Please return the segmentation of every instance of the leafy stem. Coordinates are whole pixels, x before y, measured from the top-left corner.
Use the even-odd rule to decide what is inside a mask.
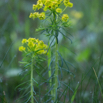
[[[31,103],[34,103],[33,94],[33,64],[34,58],[32,58],[31,69]]]
[[[51,48],[49,48],[48,53],[48,65],[49,71],[48,75],[49,73],[49,78],[50,78],[52,73],[51,68],[51,64],[50,66],[51,60]],[[51,78],[49,82],[50,84],[50,88],[52,84]],[[48,44],[50,47],[50,42]],[[51,94],[52,94],[52,93],[51,92]]]
[[[53,94],[54,97],[54,101],[56,101],[57,94],[58,82],[58,52],[57,54],[58,48],[58,31],[56,29],[55,34],[56,39],[55,46],[55,67],[54,80],[54,96]],[[55,29],[57,28],[56,20],[56,16],[55,12],[53,13],[54,17],[54,24],[56,28]]]
[[[54,87],[54,100],[56,100],[57,91],[58,85],[58,52],[57,54],[58,48],[58,44],[56,40],[55,49],[55,71],[54,84],[55,84]]]

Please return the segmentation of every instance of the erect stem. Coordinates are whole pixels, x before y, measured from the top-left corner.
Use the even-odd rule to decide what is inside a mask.
[[[54,81],[54,85],[55,83],[54,88],[54,102],[57,98],[55,97],[57,97],[57,93],[58,83],[58,52],[57,54],[58,48],[58,44],[56,39],[55,48],[55,68]]]
[[[55,31],[54,30],[56,40],[55,43],[55,67],[54,80],[54,84],[53,82],[54,86],[54,96],[53,94],[54,98],[53,97],[54,102],[55,102],[57,98],[57,94],[58,82],[58,52],[57,54],[58,48],[58,33],[56,29],[57,29],[56,16],[55,12],[52,14],[54,15],[54,19]]]
[[[49,74],[48,73],[50,79],[52,73],[51,68],[51,64],[50,66],[51,60],[51,53],[50,42],[48,44],[49,48],[48,52],[47,56],[48,54],[48,62]],[[49,80],[50,88],[52,84],[52,79]],[[51,90],[51,94],[52,96],[52,92]]]
[[[32,56],[31,67],[31,103],[34,103],[33,94],[33,60],[34,58]]]

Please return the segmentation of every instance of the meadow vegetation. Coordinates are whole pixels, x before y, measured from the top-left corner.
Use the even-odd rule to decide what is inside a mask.
[[[23,59],[22,55],[28,55],[32,52],[27,48],[20,45],[22,44],[29,43],[27,46],[30,48],[35,45],[31,41],[30,39],[30,43],[27,41],[31,38],[36,38],[35,41],[39,46],[35,46],[35,50],[36,50],[35,54],[40,54],[40,55],[36,57],[36,64],[35,68],[37,68],[33,74],[34,78],[34,83],[35,83],[34,87],[35,91],[34,97],[36,97],[35,102],[37,98],[38,103],[51,103],[55,101],[55,103],[103,103],[103,46],[103,39],[102,41],[103,35],[103,8],[102,3],[103,5],[103,0],[71,0],[73,7],[65,9],[64,14],[68,14],[70,16],[64,15],[61,21],[65,22],[69,18],[70,22],[68,28],[68,24],[65,24],[66,28],[61,30],[65,36],[60,33],[58,37],[58,47],[56,46],[57,50],[55,50],[55,47],[50,50],[53,51],[60,51],[51,54],[51,55],[43,55],[41,58],[41,53],[42,54],[46,54],[46,52],[50,52],[48,48],[54,46],[53,37],[48,39],[49,34],[44,35],[41,31],[40,24],[43,28],[48,26],[49,22],[40,22],[46,18],[44,13],[40,14],[38,18],[32,16],[29,14],[33,12],[32,7],[33,4],[36,4],[37,0],[0,0],[0,13],[1,11],[0,18],[0,103],[23,103],[27,101],[27,103],[32,103],[27,99],[29,94],[26,90],[27,95],[22,98],[24,92],[20,92],[30,87],[27,82],[26,84],[22,84],[30,78],[29,73],[27,67],[29,67],[28,63],[30,63],[30,58],[27,59],[25,56],[24,61],[27,60],[27,64],[21,60]],[[54,101],[49,102],[50,97],[52,97],[48,95],[53,95],[58,92],[53,91],[49,94],[48,91],[49,89],[51,92],[52,88],[51,79],[53,71],[47,73],[47,69],[49,66],[49,70],[54,65],[56,66],[52,68],[59,68],[59,79],[63,78],[61,82],[63,88],[59,88],[58,94],[62,94],[58,98],[58,102],[53,98]],[[54,57],[54,55],[57,56],[56,62],[63,68],[62,73],[60,67],[53,62],[50,66],[51,61],[54,61],[54,59],[47,59],[52,56]],[[43,81],[49,76],[48,83]],[[56,12],[61,13],[61,9],[57,9]],[[21,53],[26,50],[29,52],[24,54]],[[58,81],[55,77],[52,81]],[[59,83],[58,84],[53,88],[57,88]],[[38,12],[42,12],[41,8]],[[40,46],[42,45],[45,49],[45,50]],[[38,83],[43,83],[39,86]],[[48,47],[44,44],[50,45]],[[64,69],[68,67],[70,69]],[[38,96],[35,96],[37,92]],[[31,53],[30,55],[31,59],[33,56],[31,57]],[[64,18],[67,17],[67,19]],[[23,65],[26,64],[26,66]],[[41,23],[46,23],[44,24]]]

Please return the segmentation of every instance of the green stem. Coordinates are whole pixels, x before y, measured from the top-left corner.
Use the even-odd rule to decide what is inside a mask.
[[[55,59],[56,57],[55,62],[55,73],[54,77],[55,75],[54,80],[54,85],[55,83],[54,88],[54,100],[55,102],[57,93],[58,83],[58,52],[57,54],[58,48],[58,44],[56,40],[55,49]]]
[[[56,16],[55,12],[53,12],[54,20],[55,29],[57,31],[55,31],[54,31],[56,39],[55,46],[55,68],[54,79],[53,83],[54,81],[53,85],[54,83],[54,87],[53,98],[54,103],[55,102],[57,98],[55,97],[57,97],[57,93],[58,83],[58,52],[57,54],[58,48],[58,34],[57,30],[56,29],[57,29]]]
[[[49,75],[49,79],[51,77],[52,71],[51,70],[50,62],[51,62],[51,48],[49,48],[47,56],[48,55],[48,68],[49,68],[49,74],[48,75]],[[50,79],[49,84],[50,84],[50,88],[52,84],[52,80]],[[48,43],[48,45],[50,47],[50,43]],[[52,91],[51,91],[52,92]],[[52,94],[52,93],[51,94]]]
[[[31,103],[34,103],[33,94],[33,59],[32,57],[31,69]]]
[[[66,6],[62,12],[63,13],[66,9],[67,8]]]

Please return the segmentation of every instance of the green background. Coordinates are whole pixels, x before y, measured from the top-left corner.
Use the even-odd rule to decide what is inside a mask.
[[[72,40],[72,44],[67,38],[60,36],[59,37],[60,41],[59,42],[59,50],[63,57],[72,64],[75,68],[72,68],[70,65],[70,70],[74,73],[75,77],[74,77],[69,74],[66,76],[64,75],[65,80],[69,83],[70,83],[70,87],[74,90],[75,90],[77,83],[80,82],[80,86],[79,87],[75,98],[74,103],[103,103],[103,99],[101,95],[100,89],[94,72],[93,69],[94,68],[98,77],[102,90],[103,92],[103,37],[103,0],[72,0],[70,1],[74,4],[73,8],[70,8],[66,9],[65,14],[66,12],[69,16],[71,21],[72,26],[68,28],[69,32],[70,33],[64,33]],[[14,88],[22,82],[21,80],[22,74],[20,77],[19,74],[24,69],[20,66],[19,62],[22,58],[21,54],[18,50],[18,48],[21,44],[21,40],[24,38],[35,37],[33,38],[38,38],[46,43],[48,43],[48,39],[43,35],[34,31],[38,28],[41,21],[39,19],[33,20],[29,18],[30,11],[31,12],[33,12],[32,8],[32,4],[36,4],[36,0],[0,0],[0,103],[4,103],[3,100],[4,100],[8,103],[17,103],[14,101],[20,97],[20,92]],[[73,94],[74,93],[70,92],[69,98],[71,98]],[[84,80],[81,82],[82,78]],[[19,103],[21,103],[22,99]]]

